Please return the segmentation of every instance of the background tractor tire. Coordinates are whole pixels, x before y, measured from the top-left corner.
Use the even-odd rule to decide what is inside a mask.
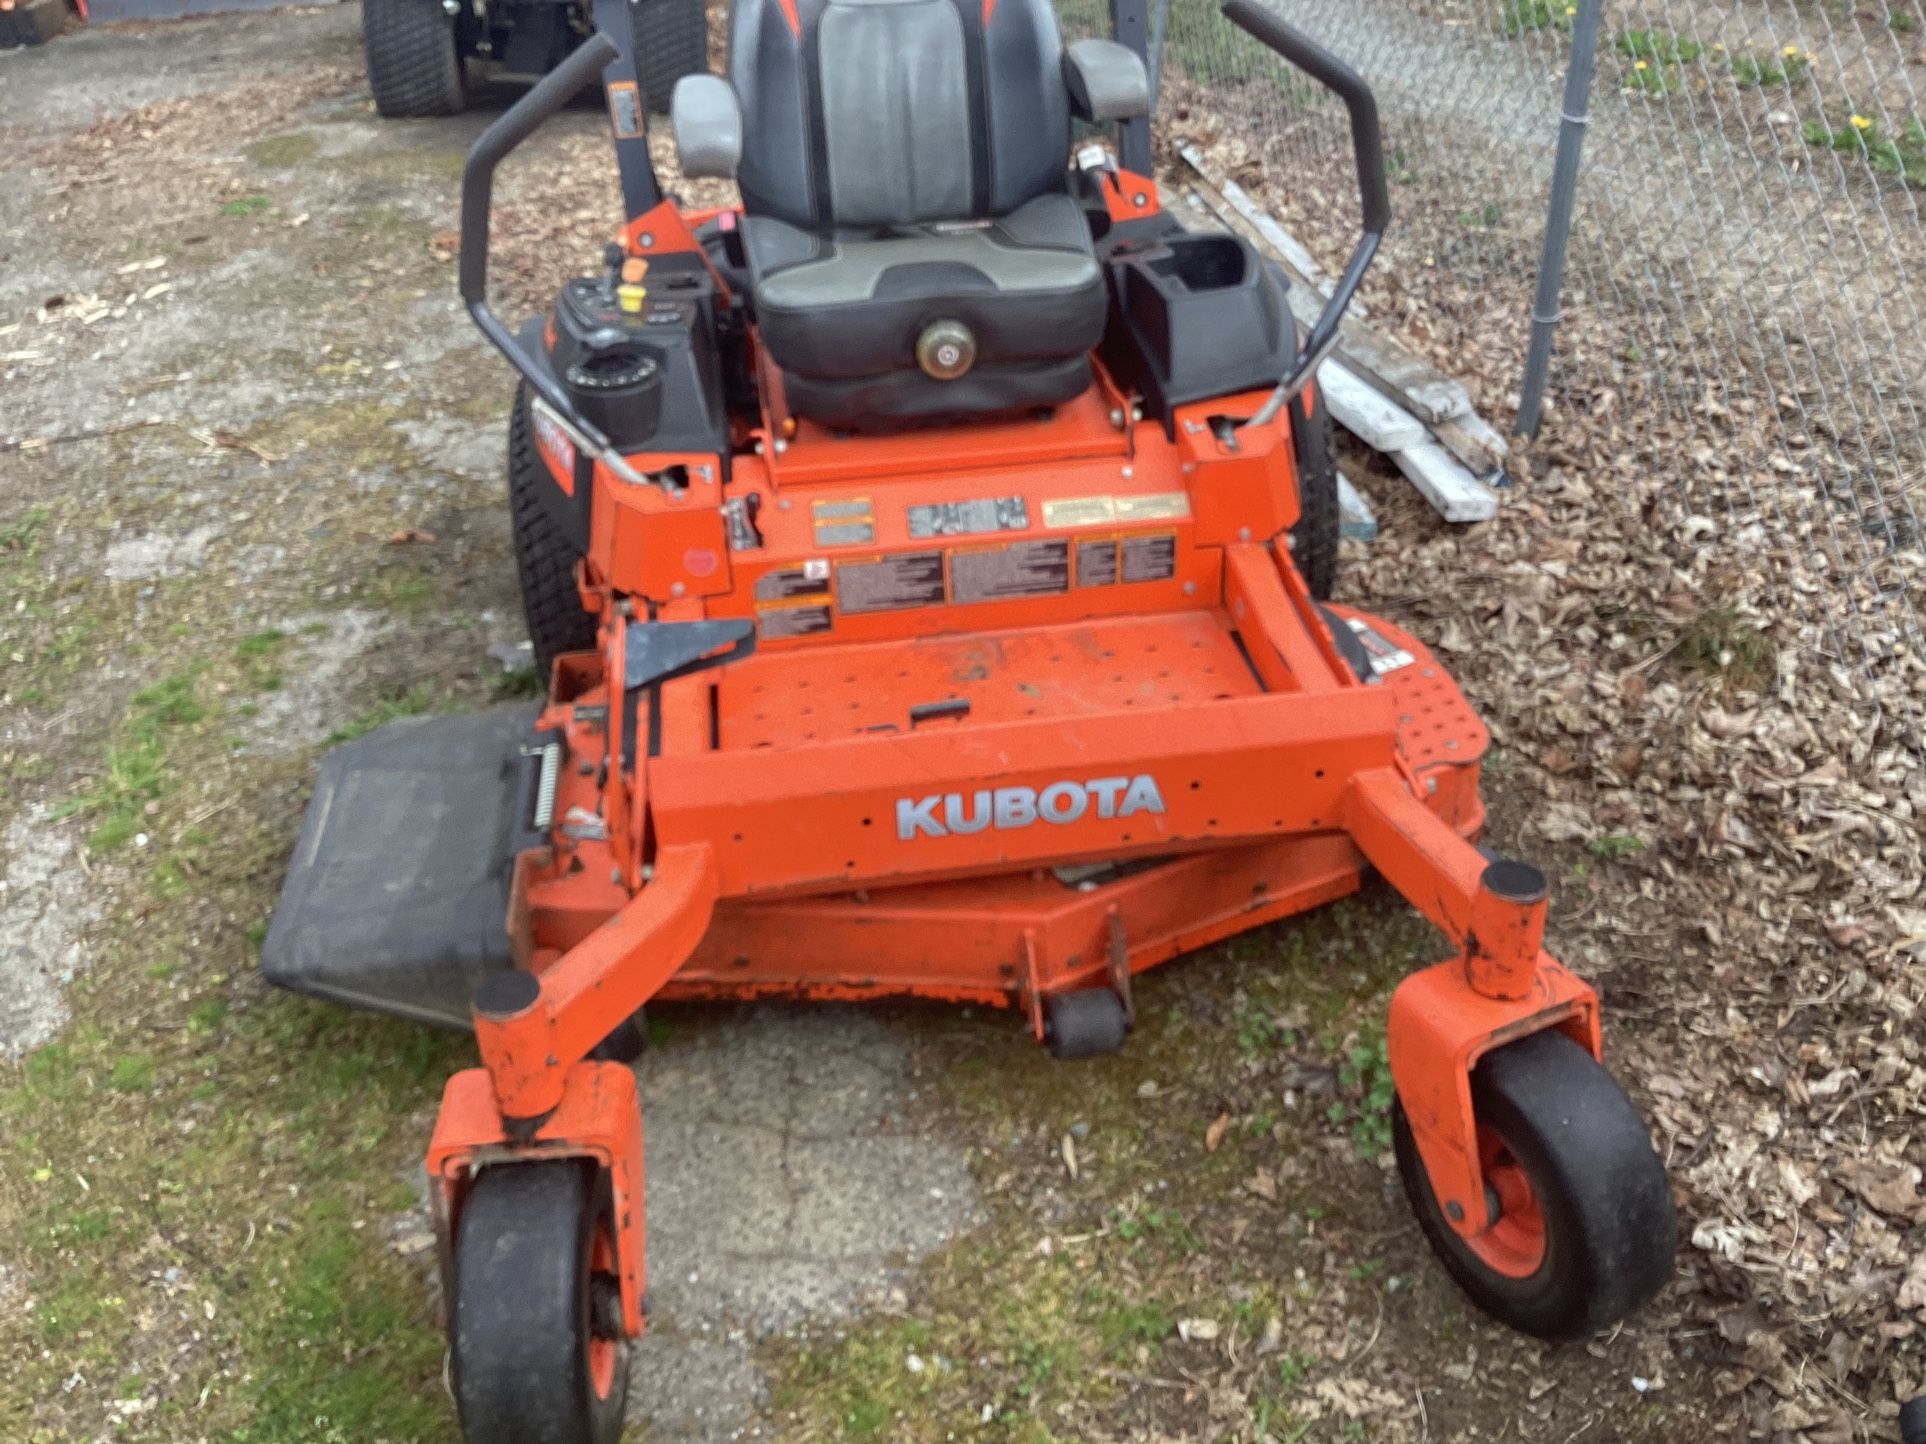
[[[583,608],[575,571],[581,553],[558,531],[545,506],[545,493],[556,486],[536,448],[533,435],[528,387],[518,384],[509,426],[507,480],[513,545],[524,611],[538,678],[545,688],[551,675],[553,659],[560,654],[594,649],[597,644],[597,619]]]
[[[706,9],[701,0],[642,0],[632,9],[640,87],[648,110],[667,114],[675,82],[683,77],[708,71],[708,25]]]
[[[454,18],[445,11],[439,0],[363,0],[362,33],[367,75],[378,112],[385,117],[417,117],[460,113],[466,102],[465,78]]]
[[[1319,387],[1307,415],[1302,392],[1290,403],[1289,412],[1298,478],[1300,517],[1290,532],[1292,559],[1314,598],[1321,601],[1331,598],[1336,576],[1340,527],[1337,468],[1331,422]]]

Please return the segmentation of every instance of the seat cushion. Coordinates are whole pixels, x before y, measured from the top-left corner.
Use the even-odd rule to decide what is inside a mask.
[[[1107,310],[1105,284],[1082,209],[1067,193],[1039,196],[997,220],[933,223],[878,232],[817,235],[768,217],[751,217],[743,224],[763,345],[785,371],[811,379],[841,379],[917,370],[916,339],[931,322],[960,321],[976,336],[978,366],[1068,359],[1092,349],[1102,338]]]

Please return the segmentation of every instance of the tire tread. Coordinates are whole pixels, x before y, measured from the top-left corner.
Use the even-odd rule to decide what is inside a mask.
[[[1319,392],[1307,414],[1302,395],[1292,401],[1289,410],[1298,483],[1300,517],[1291,530],[1291,555],[1313,598],[1322,601],[1330,599],[1335,585],[1341,524],[1332,423]]]
[[[379,114],[393,118],[451,115],[463,110],[466,98],[462,62],[453,21],[436,0],[363,0],[362,35],[368,80]]]
[[[550,519],[543,492],[554,485],[534,445],[528,387],[518,384],[509,427],[507,476],[512,538],[524,611],[538,677],[546,684],[556,655],[595,648],[598,622],[583,608],[574,573],[580,554]]]

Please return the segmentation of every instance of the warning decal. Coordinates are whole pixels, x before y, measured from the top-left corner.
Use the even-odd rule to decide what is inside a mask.
[[[862,561],[840,562],[835,568],[837,598],[842,611],[853,614],[894,610],[943,604],[945,597],[943,554],[940,550],[905,554]]]
[[[1360,618],[1352,617],[1345,619],[1351,631],[1355,634],[1369,656],[1373,674],[1380,676],[1413,664],[1416,659],[1411,652],[1391,642]]]
[[[819,500],[811,504],[816,546],[871,545],[876,540],[872,501],[868,497],[834,500]]]
[[[1076,556],[1076,574],[1078,587],[1105,586],[1118,581],[1118,558],[1120,543],[1115,537],[1078,542]]]
[[[952,600],[957,604],[1062,593],[1068,590],[1070,565],[1067,541],[1059,539],[1015,542],[1001,547],[956,550],[951,559]]]
[[[991,533],[1004,530],[1023,530],[1029,527],[1027,505],[1022,495],[1002,498],[987,498],[908,507],[907,514],[909,536],[916,541],[941,536],[958,536]]]
[[[1140,534],[1097,538],[1079,542],[1077,548],[1077,586],[1084,587],[1168,580],[1175,575],[1176,537],[1171,533]]]
[[[1173,533],[1132,536],[1121,542],[1120,580],[1126,583],[1168,580],[1175,572],[1176,539]]]
[[[831,609],[827,604],[768,607],[761,610],[758,619],[758,630],[761,637],[771,640],[809,635],[830,630],[832,623]]]
[[[801,566],[771,571],[759,578],[754,587],[757,602],[785,601],[816,596],[827,597],[831,590],[829,565],[826,560],[812,559]]]

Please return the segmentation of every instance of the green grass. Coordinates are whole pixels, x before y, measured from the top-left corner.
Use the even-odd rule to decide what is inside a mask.
[[[1796,46],[1788,46],[1777,55],[1760,56],[1747,53],[1736,54],[1730,57],[1729,68],[1735,82],[1743,87],[1758,88],[1783,85],[1803,79],[1809,74],[1813,57],[1808,53],[1801,53]]]
[[[192,983],[202,995],[179,1030],[156,1032],[156,1009],[128,1006],[124,984],[99,1016],[0,1076],[0,1122],[20,1183],[0,1188],[0,1220],[33,1279],[36,1303],[26,1339],[8,1340],[19,1368],[0,1390],[0,1418],[7,1418],[12,1387],[50,1395],[69,1371],[136,1373],[157,1325],[137,1319],[177,1307],[202,1344],[182,1355],[189,1378],[169,1390],[170,1408],[206,1396],[179,1433],[157,1429],[151,1437],[203,1438],[225,1444],[448,1441],[453,1431],[439,1382],[442,1345],[419,1264],[399,1261],[367,1224],[410,1204],[394,1122],[430,1106],[462,1046],[451,1039],[278,996],[231,1015],[216,972]],[[160,1303],[151,1281],[167,1269],[180,1278],[177,1303]],[[218,1049],[201,1041],[212,1027],[227,1029]]]
[[[1684,628],[1667,654],[1670,661],[1689,669],[1716,675],[1733,686],[1757,689],[1774,675],[1775,651],[1769,639],[1756,625],[1742,617],[1734,608],[1716,604],[1701,611]]]
[[[1667,64],[1692,63],[1705,53],[1706,46],[1698,40],[1669,31],[1649,29],[1622,30],[1614,39],[1614,48],[1629,59]]]
[[[1607,860],[1617,860],[1644,851],[1646,844],[1643,839],[1631,834],[1605,834],[1591,839],[1586,843],[1587,849],[1593,856]]]
[[[1821,119],[1807,121],[1802,131],[1809,145],[1863,158],[1868,167],[1878,174],[1901,180],[1911,188],[1926,189],[1926,121],[1918,115],[1909,115],[1894,134],[1887,133],[1875,118],[1854,109],[1838,126]]]
[[[1547,30],[1568,31],[1576,14],[1576,5],[1568,0],[1504,0],[1498,19],[1501,31],[1507,38],[1516,38],[1528,34]]]
[[[425,714],[432,709],[433,691],[425,684],[418,684],[408,690],[391,692],[331,733],[325,741],[330,746],[356,739],[386,723],[400,718]]]
[[[0,559],[12,563],[31,563],[39,557],[41,534],[49,519],[49,514],[43,507],[30,510],[18,520],[0,528]]]
[[[279,661],[290,639],[287,634],[277,629],[269,629],[252,634],[241,641],[235,648],[235,654],[242,667],[244,684],[251,692],[279,691],[284,679],[279,668]]]
[[[1327,1117],[1333,1124],[1346,1124],[1360,1157],[1370,1159],[1380,1156],[1391,1148],[1391,1109],[1396,1093],[1389,1065],[1387,1041],[1381,1029],[1373,1036],[1346,1049],[1336,1074],[1341,1098],[1329,1106]]]
[[[176,781],[167,764],[170,741],[179,731],[203,720],[208,711],[196,694],[204,668],[192,667],[136,692],[109,748],[103,766],[90,788],[54,809],[56,818],[79,815],[95,819],[88,845],[98,853],[117,849],[141,833],[146,818],[153,814]]]
[[[268,209],[271,204],[270,197],[257,193],[242,196],[224,203],[221,207],[221,215],[229,217],[245,217],[255,215]]]

